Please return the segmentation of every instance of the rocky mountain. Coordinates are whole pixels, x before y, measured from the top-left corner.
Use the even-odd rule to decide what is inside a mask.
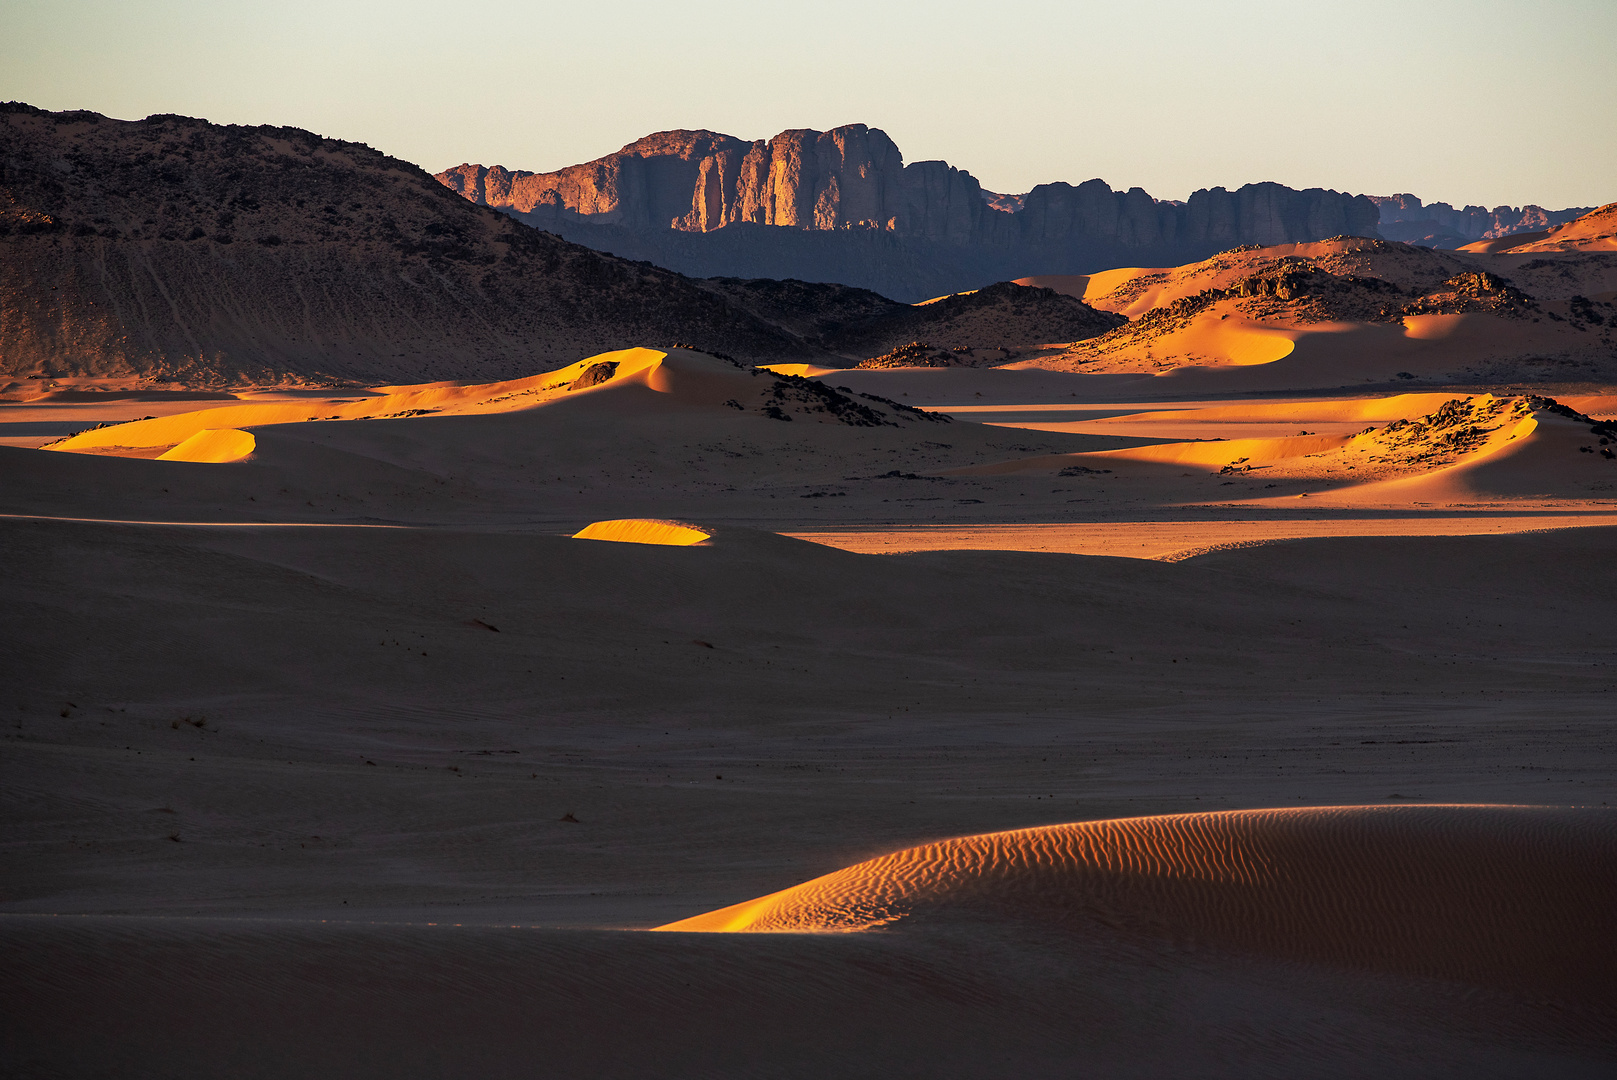
[[[1471,205],[1458,209],[1445,202],[1425,204],[1416,196],[1406,193],[1389,196],[1367,196],[1379,209],[1378,227],[1382,238],[1442,249],[1456,249],[1480,240],[1492,240],[1521,233],[1542,231],[1573,220],[1591,211],[1591,207],[1573,208],[1553,211],[1531,204],[1520,207],[1499,206],[1492,209]]]
[[[1234,246],[1304,241],[1345,234],[1375,236],[1378,208],[1366,198],[1316,188],[1300,191],[1269,183],[1197,191],[1184,203],[1154,199],[1140,188],[1114,192],[1104,181],[1045,184],[1019,197],[986,192],[971,174],[939,160],[907,164],[886,133],[859,124],[825,131],[793,130],[755,142],[704,130],[659,132],[598,160],[545,174],[465,164],[438,174],[439,181],[474,204],[493,207],[582,244],[701,276],[799,278],[855,285],[908,301],[971,289],[996,280],[1031,274],[1082,273],[1119,265],[1167,265],[1193,261]]]
[[[174,115],[122,122],[88,112],[52,113],[15,103],[0,106],[0,378],[137,376],[196,385],[320,381],[400,383],[450,379],[488,380],[533,374],[622,346],[681,343],[755,362],[855,363],[928,326],[943,340],[987,346],[1076,339],[1110,329],[1112,318],[1064,295],[1006,285],[1015,297],[955,302],[922,312],[865,290],[799,281],[701,281],[576,245],[456,196],[417,167],[368,148],[291,128],[222,126]]]
[[[681,341],[751,359],[820,359],[821,352],[788,331],[673,273],[579,247],[456,197],[418,167],[364,147],[291,128],[222,126],[174,115],[123,123],[90,112],[52,113],[16,103],[0,106],[0,376],[148,376],[194,383],[303,379],[402,382],[442,379],[487,379],[533,374],[606,349]]]

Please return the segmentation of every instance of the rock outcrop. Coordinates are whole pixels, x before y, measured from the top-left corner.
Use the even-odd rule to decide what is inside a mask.
[[[749,142],[709,131],[671,131],[649,136],[599,160],[545,174],[465,164],[439,174],[438,180],[472,202],[493,207],[587,245],[659,263],[697,276],[790,277],[843,282],[907,300],[970,289],[998,279],[1034,273],[1082,273],[1117,265],[1183,263],[1232,246],[1312,240],[1342,234],[1374,236],[1379,211],[1367,198],[1322,189],[1296,190],[1270,183],[1198,191],[1184,203],[1156,200],[1140,188],[1117,192],[1101,181],[1044,184],[1019,197],[986,192],[971,174],[939,160],[907,164],[887,134],[861,124],[826,131],[791,130],[766,141]],[[818,243],[781,235],[782,231],[842,234]]]

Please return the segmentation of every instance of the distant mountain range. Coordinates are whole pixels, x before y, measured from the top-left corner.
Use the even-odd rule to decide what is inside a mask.
[[[404,382],[499,379],[536,374],[612,348],[684,344],[750,361],[806,361],[834,365],[872,357],[920,337],[938,346],[1066,341],[1102,333],[1123,320],[1050,290],[1007,287],[917,308],[846,286],[735,280],[701,281],[578,246],[456,197],[419,168],[371,149],[293,128],[224,126],[173,115],[126,123],[89,112],[57,112],[0,103],[0,378],[139,377],[201,385],[311,381]]]
[[[54,112],[0,103],[0,380],[7,394],[56,377],[145,378],[197,385],[490,380],[536,374],[612,348],[684,344],[751,362],[799,361],[838,367],[881,356],[884,362],[1001,363],[1035,346],[1091,339],[1120,327],[1124,316],[1087,305],[1088,288],[986,285],[996,277],[1101,250],[1081,238],[1102,234],[1122,265],[1160,265],[1178,249],[1227,249],[1233,242],[1375,230],[1370,199],[1262,185],[1201,193],[1181,205],[1091,185],[1050,185],[1016,198],[984,193],[968,175],[937,162],[905,166],[879,131],[802,132],[768,146],[678,137],[672,151],[535,178],[472,168],[457,175],[483,203],[504,203],[506,214],[457,196],[418,167],[364,147],[292,128],[223,126],[175,115],[120,122],[89,112]],[[1586,295],[1602,301],[1613,228],[1602,211],[1556,231],[1518,234],[1525,250],[1575,253],[1557,263]],[[572,234],[663,244],[661,262],[682,250],[742,273],[696,279],[592,249],[520,224],[548,216]],[[885,280],[893,293],[938,295],[963,282],[986,287],[915,307],[852,285],[800,280],[835,276]],[[683,177],[714,197],[674,215]],[[618,224],[597,224],[564,200]],[[1378,241],[1386,258],[1411,249]]]
[[[1122,265],[1174,265],[1246,243],[1270,244],[1344,234],[1373,235],[1380,212],[1369,199],[1318,189],[1298,191],[1272,183],[1198,191],[1185,203],[1156,200],[1139,188],[1117,193],[1101,180],[1042,185],[1019,197],[986,192],[971,174],[939,160],[907,164],[886,133],[859,124],[826,131],[794,130],[755,143],[708,131],[671,131],[649,136],[599,160],[545,174],[466,164],[439,174],[438,180],[473,202],[494,207],[577,243],[701,276],[768,277],[842,282],[910,302],[1030,274],[1082,273]]]
[[[905,164],[897,145],[881,130],[852,124],[827,131],[793,130],[754,142],[700,129],[655,133],[601,159],[544,174],[467,163],[438,174],[436,179],[464,197],[586,246],[704,277],[793,278],[855,285],[910,302],[1014,277],[1082,273],[1115,267],[1180,265],[1238,246],[1310,241],[1344,234],[1378,238],[1383,221],[1421,241],[1432,235],[1445,247],[1567,220],[1578,213],[1498,208],[1486,218],[1455,213],[1440,226],[1414,225],[1447,204],[1424,208],[1412,195],[1380,199],[1315,188],[1299,191],[1272,182],[1199,190],[1184,202],[1155,199],[1143,190],[1114,191],[1102,180],[1041,185],[1020,196],[986,191],[970,173],[938,160]]]

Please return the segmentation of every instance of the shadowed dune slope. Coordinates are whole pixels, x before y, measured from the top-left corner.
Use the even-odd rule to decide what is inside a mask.
[[[880,857],[762,898],[658,928],[705,932],[861,931],[895,923],[925,925],[954,920],[1056,922],[1079,930],[1099,926],[1215,947],[1430,976],[1596,994],[1617,958],[1617,927],[1608,905],[1617,892],[1617,816],[1606,810],[1442,805],[1242,811],[1124,819],[1042,827],[947,840]]]

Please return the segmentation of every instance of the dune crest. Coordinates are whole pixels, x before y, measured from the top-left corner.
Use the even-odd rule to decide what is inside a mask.
[[[652,519],[619,519],[595,522],[574,534],[572,538],[616,542],[676,546],[691,546],[706,542],[712,535],[686,523]]]
[[[365,397],[336,404],[317,400],[289,402],[244,402],[95,428],[49,445],[48,449],[69,452],[96,451],[114,447],[131,448],[175,446],[208,429],[257,427],[317,421],[394,419],[433,415],[510,411],[543,403],[567,392],[591,369],[605,367],[618,377],[638,373],[658,363],[666,354],[657,350],[634,348],[592,356],[550,373],[513,380],[467,384],[447,382],[377,387]]]
[[[1617,959],[1617,923],[1610,918],[1609,901],[1617,892],[1617,817],[1610,810],[1506,806],[1434,805],[1255,810],[1109,820],[1025,829],[941,841],[882,856],[764,897],[656,928],[692,932],[856,932],[899,924],[1036,922],[1088,933],[1102,928],[1188,944],[1447,978],[1593,990]]]

